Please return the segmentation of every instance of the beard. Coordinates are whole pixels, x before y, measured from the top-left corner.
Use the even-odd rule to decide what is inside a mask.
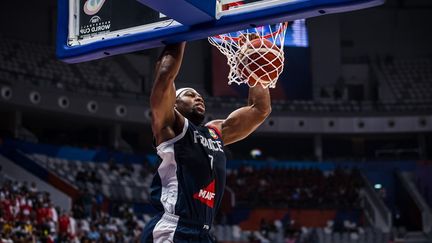
[[[204,113],[201,113],[197,111],[197,110],[193,108],[191,112],[186,115],[185,117],[189,120],[195,125],[201,125],[205,117]]]

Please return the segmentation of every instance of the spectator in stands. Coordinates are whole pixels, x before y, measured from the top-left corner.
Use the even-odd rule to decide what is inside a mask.
[[[92,216],[93,198],[92,196],[86,188],[84,188],[84,190],[80,198],[81,198],[82,208],[83,206],[83,211],[84,215],[83,216],[87,218]]]
[[[29,190],[30,194],[35,195],[36,195],[38,191],[36,185],[36,183],[34,182],[32,182],[30,187]]]
[[[70,219],[69,214],[65,211],[63,211],[59,219],[58,223],[58,227],[59,241],[63,242],[67,242],[71,237],[72,235],[70,231]]]
[[[262,235],[267,238],[268,238],[270,230],[270,226],[268,222],[263,218],[262,218],[260,222],[260,231],[261,235]]]
[[[104,235],[104,242],[116,242],[116,238],[113,230],[107,230]]]
[[[98,230],[97,229],[96,225],[92,224],[90,228],[90,230],[87,235],[88,236],[86,237],[92,241],[96,241],[96,242],[100,240],[101,236]]]
[[[15,242],[11,239],[10,234],[11,233],[1,233],[0,239],[1,241],[1,243],[13,243]],[[8,226],[5,224],[4,226],[3,224],[3,231],[7,232],[8,231],[4,228]]]

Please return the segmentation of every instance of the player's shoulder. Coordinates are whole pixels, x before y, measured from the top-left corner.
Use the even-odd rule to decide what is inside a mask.
[[[163,143],[184,135],[188,127],[188,120],[184,117],[177,111],[175,109],[174,114],[174,121],[173,121],[169,124],[162,124],[156,127],[154,123],[152,123],[152,126],[153,134],[155,141],[155,146],[157,146]]]
[[[222,136],[222,125],[224,120],[223,119],[219,119],[217,120],[213,120],[205,124],[205,127],[209,128],[213,130],[217,133],[220,135],[218,136]]]

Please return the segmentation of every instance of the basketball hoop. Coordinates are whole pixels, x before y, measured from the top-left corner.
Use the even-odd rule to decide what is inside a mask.
[[[245,83],[252,87],[256,86],[259,82],[265,88],[275,88],[278,79],[283,70],[284,56],[283,48],[286,30],[289,23],[285,22],[277,24],[258,27],[210,37],[208,39],[210,43],[218,48],[227,58],[227,63],[230,68],[228,79],[228,85],[233,83],[240,84]]]

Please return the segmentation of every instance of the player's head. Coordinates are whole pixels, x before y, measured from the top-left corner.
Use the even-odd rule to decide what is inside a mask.
[[[201,95],[197,91],[192,88],[181,88],[176,91],[176,101],[175,106],[176,110],[189,120],[196,125],[201,124],[204,119],[205,110],[205,106],[204,101]]]

